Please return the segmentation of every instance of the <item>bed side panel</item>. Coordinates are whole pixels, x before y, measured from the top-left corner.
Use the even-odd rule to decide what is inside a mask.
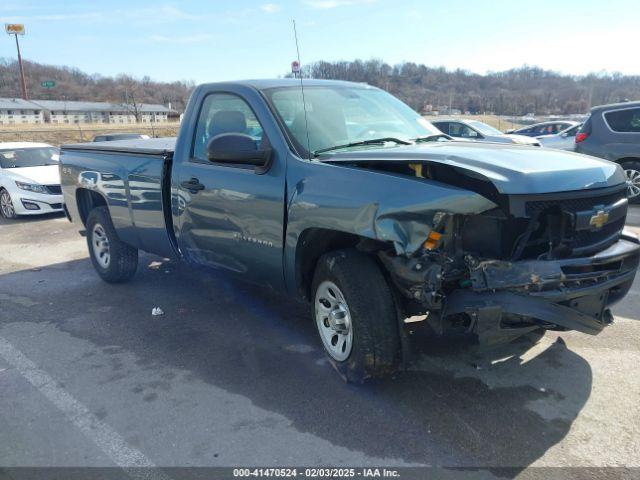
[[[159,155],[143,155],[124,153],[72,150],[62,150],[61,158],[61,175],[65,203],[74,222],[80,223],[80,217],[77,206],[76,195],[77,189],[82,188],[98,193],[106,200],[115,228],[121,240],[137,248],[164,256],[173,256],[173,250],[166,230],[162,204],[162,177],[164,157]]]

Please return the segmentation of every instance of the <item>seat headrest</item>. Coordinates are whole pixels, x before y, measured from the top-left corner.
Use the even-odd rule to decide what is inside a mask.
[[[209,125],[209,137],[211,138],[224,133],[245,133],[247,128],[245,115],[241,111],[224,110],[215,113]]]

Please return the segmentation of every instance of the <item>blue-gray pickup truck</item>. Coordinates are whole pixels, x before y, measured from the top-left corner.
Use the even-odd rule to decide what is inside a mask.
[[[453,141],[396,98],[373,86],[344,82],[285,79],[200,85],[192,94],[177,138],[70,144],[62,148],[60,172],[68,217],[86,234],[91,261],[100,276],[109,283],[129,280],[136,271],[139,250],[219,269],[308,301],[324,348],[334,366],[346,379],[356,381],[393,373],[406,349],[407,330],[419,324],[434,335],[465,335],[485,343],[512,338],[535,329],[575,330],[594,335],[613,322],[610,306],[625,296],[633,281],[639,260],[640,242],[624,228],[627,209],[625,176],[619,165],[584,155],[535,147]]]

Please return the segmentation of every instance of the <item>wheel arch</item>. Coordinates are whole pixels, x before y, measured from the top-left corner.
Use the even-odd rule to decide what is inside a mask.
[[[297,292],[304,299],[308,301],[311,297],[311,286],[318,261],[323,254],[333,251],[348,248],[355,248],[370,253],[391,247],[390,243],[376,240],[344,231],[312,227],[303,231],[298,238],[295,251],[295,277]],[[371,255],[376,261],[386,276],[386,272],[375,255]]]
[[[638,194],[638,184],[637,182],[638,176],[634,175],[633,179],[629,178],[626,171],[625,172],[625,176],[627,179],[627,194],[629,203],[636,204],[640,203],[640,194]],[[627,170],[624,165],[625,163],[632,162],[639,166],[635,167],[631,170],[636,171],[640,171],[640,157],[627,156],[616,160],[616,163],[620,165],[622,169]]]
[[[102,206],[108,206],[106,198],[101,194],[95,191],[84,188],[78,188],[76,191],[76,202],[79,214],[82,224],[86,226],[86,222],[89,214],[94,208]]]
[[[640,157],[627,156],[615,160],[615,163],[622,164],[622,163],[631,161],[640,162]]]

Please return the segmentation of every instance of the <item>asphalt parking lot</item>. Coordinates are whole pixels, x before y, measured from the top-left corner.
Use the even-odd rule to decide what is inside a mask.
[[[518,466],[640,466],[640,281],[615,311],[616,323],[596,337],[573,332],[525,338],[513,344],[482,350],[450,345],[421,347],[410,370],[390,379],[360,386],[345,384],[327,364],[306,307],[264,290],[144,254],[135,281],[124,285],[106,285],[96,275],[87,257],[85,241],[64,217],[0,221],[0,466],[98,466],[362,465]],[[628,224],[640,227],[640,208],[633,207]],[[166,314],[151,316],[156,305]]]

